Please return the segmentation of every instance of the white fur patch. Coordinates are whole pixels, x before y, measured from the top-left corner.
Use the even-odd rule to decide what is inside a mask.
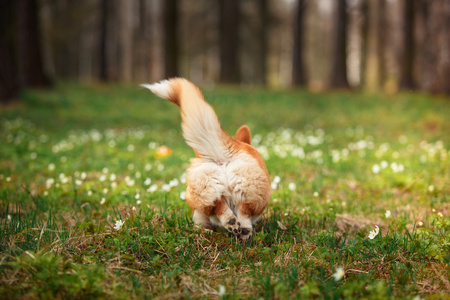
[[[169,95],[172,90],[171,86],[168,80],[163,80],[161,81],[156,83],[150,84],[140,84],[140,86],[148,89],[158,96],[164,99],[168,100],[169,96]]]

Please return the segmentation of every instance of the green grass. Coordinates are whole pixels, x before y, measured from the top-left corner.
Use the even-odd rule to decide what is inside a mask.
[[[222,88],[204,90],[206,98],[215,108],[224,129],[233,134],[241,124],[248,124],[252,131],[254,144],[263,154],[274,185],[271,202],[255,231],[253,240],[244,247],[225,231],[209,232],[193,226],[190,210],[180,194],[185,190],[184,173],[194,152],[182,140],[178,108],[135,86],[111,86],[62,83],[53,91],[24,91],[18,104],[1,108],[0,149],[0,298],[83,298],[174,298],[273,299],[308,298],[331,299],[411,299],[415,298],[442,299],[450,297],[450,99],[420,94],[374,95],[345,93],[313,94],[303,91],[274,91]],[[157,157],[157,150],[162,144],[170,147],[174,153],[167,157]],[[333,275],[339,267],[346,274],[338,281]],[[367,237],[378,225],[381,231],[373,240]],[[126,222],[119,231],[112,228],[118,219]]]

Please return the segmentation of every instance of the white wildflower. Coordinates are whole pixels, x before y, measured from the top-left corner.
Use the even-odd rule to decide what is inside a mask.
[[[273,180],[274,183],[278,184],[281,180],[282,179],[278,176],[275,176]]]
[[[375,231],[370,231],[369,236],[368,234],[369,239],[374,239],[376,235]]]
[[[102,198],[100,202],[101,206],[102,205],[106,202],[105,198]]]
[[[140,205],[142,202],[143,201],[139,200],[135,203],[138,205]]]
[[[48,189],[54,184],[55,180],[52,178],[48,178],[46,181],[46,188]]]
[[[386,210],[385,215],[386,218],[389,218],[391,215],[391,211],[390,210]]]
[[[223,298],[225,296],[226,290],[224,286],[223,285],[219,285],[219,289],[218,293],[219,297]]]
[[[378,235],[379,231],[379,227],[376,225],[374,226],[376,227],[375,230],[371,231],[370,230],[369,236],[368,234],[369,239],[373,239]]]
[[[171,186],[168,184],[164,184],[163,186],[162,184],[161,190],[168,192],[171,190]]]
[[[117,220],[114,227],[115,230],[120,230],[124,224],[125,222],[121,220]]]
[[[147,191],[152,193],[156,191],[157,191],[158,187],[156,184],[154,184],[150,186]]]
[[[394,162],[390,164],[390,166],[393,172],[396,173],[398,172],[398,166],[396,162]]]
[[[182,200],[186,200],[185,195],[186,197],[186,192],[184,191],[180,193],[180,197]]]
[[[336,270],[336,272],[331,276],[333,276],[335,281],[339,281],[340,280],[344,277],[345,273],[344,269],[342,267],[338,267]]]
[[[126,176],[125,179],[126,185],[129,186],[134,186],[135,184],[135,180],[132,179],[128,176]]]
[[[179,180],[176,178],[172,180],[169,182],[169,185],[172,187],[178,186],[179,184]]]
[[[60,175],[60,180],[62,184],[64,184],[68,183],[69,179],[70,178],[65,176],[61,177]],[[63,173],[62,175],[64,175]]]
[[[296,184],[294,183],[289,183],[288,188],[290,189],[288,190],[295,191],[296,187]]]
[[[375,164],[374,166],[373,164],[372,171],[374,174],[378,174],[380,171],[380,166],[377,164]]]

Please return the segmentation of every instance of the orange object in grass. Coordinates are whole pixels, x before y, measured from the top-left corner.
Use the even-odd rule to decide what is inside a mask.
[[[172,150],[168,147],[163,145],[159,147],[156,154],[155,153],[155,157],[159,159],[160,158],[164,157],[169,156],[172,154]]]

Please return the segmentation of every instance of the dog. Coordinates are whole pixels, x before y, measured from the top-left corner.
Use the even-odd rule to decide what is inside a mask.
[[[181,114],[183,135],[188,145],[193,148],[196,157],[192,159],[186,175],[187,183],[186,200],[193,212],[193,220],[195,224],[207,229],[215,230],[215,226],[222,227],[240,239],[245,242],[252,237],[253,226],[260,218],[269,202],[271,194],[270,178],[264,161],[260,154],[251,144],[251,132],[245,124],[239,128],[234,138],[228,135],[226,131],[222,129],[217,116],[212,108],[206,101],[200,89],[189,81],[183,78],[173,78],[150,84],[140,85],[148,89],[158,96],[179,106]]]

